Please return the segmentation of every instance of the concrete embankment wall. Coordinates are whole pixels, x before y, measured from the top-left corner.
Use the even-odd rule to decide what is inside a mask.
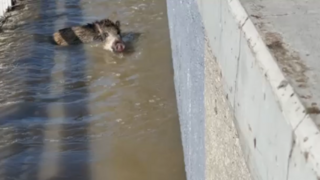
[[[2,17],[5,12],[6,12],[7,8],[11,6],[12,4],[12,0],[0,0],[0,17]]]
[[[232,180],[250,179],[259,180],[319,180],[319,131],[280,69],[271,53],[260,36],[255,26],[238,0],[167,0],[168,13],[174,71],[174,78],[179,112],[186,169],[188,180]]]

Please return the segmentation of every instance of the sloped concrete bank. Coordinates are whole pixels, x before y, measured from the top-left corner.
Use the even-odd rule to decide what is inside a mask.
[[[167,0],[175,83],[183,142],[186,169],[188,180],[220,179],[227,180],[233,179],[278,180],[296,180],[301,179],[316,180],[320,179],[320,135],[316,122],[319,112],[317,106],[316,99],[309,98],[309,104],[302,99],[301,92],[291,79],[296,76],[286,74],[289,68],[294,73],[299,73],[292,64],[298,64],[301,68],[304,61],[297,63],[295,56],[288,53],[295,46],[285,46],[286,43],[291,45],[290,41],[286,42],[279,42],[279,34],[287,33],[274,31],[268,34],[268,28],[261,32],[262,23],[255,23],[251,18],[262,19],[264,14],[262,8],[272,1],[264,1],[264,4],[257,7],[250,1],[228,0],[187,0],[181,1]],[[308,8],[300,3],[306,2],[295,1],[291,8],[285,10],[295,12],[295,8],[299,9]],[[251,14],[249,9],[260,10],[259,14]],[[303,53],[296,47],[295,54]],[[283,68],[286,62],[288,68]],[[271,20],[269,26],[273,27]],[[244,1],[247,6],[243,7]],[[245,9],[249,11],[250,17]]]

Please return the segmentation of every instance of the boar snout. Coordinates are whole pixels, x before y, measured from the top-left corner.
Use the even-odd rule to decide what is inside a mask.
[[[115,41],[113,44],[112,48],[114,52],[123,52],[125,50],[125,46],[123,42],[121,41]]]

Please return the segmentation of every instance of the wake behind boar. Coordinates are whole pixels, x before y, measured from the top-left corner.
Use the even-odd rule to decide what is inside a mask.
[[[94,41],[102,41],[104,44],[104,48],[113,52],[124,52],[125,46],[122,40],[121,33],[120,24],[119,20],[114,22],[108,19],[104,19],[102,20],[93,22],[86,25],[70,27],[61,29],[57,32],[53,34],[53,39],[56,44],[62,46],[74,45],[84,43],[90,43]]]

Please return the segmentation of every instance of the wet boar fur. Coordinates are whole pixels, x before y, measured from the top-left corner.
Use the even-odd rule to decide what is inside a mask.
[[[53,34],[53,40],[55,44],[62,46],[74,45],[84,43],[89,43],[95,41],[107,41],[107,38],[110,37],[115,40],[115,36],[117,36],[121,37],[120,22],[118,21],[114,22],[108,19],[104,19],[102,20],[93,22],[86,25],[70,27],[62,29],[61,29],[57,32]]]

